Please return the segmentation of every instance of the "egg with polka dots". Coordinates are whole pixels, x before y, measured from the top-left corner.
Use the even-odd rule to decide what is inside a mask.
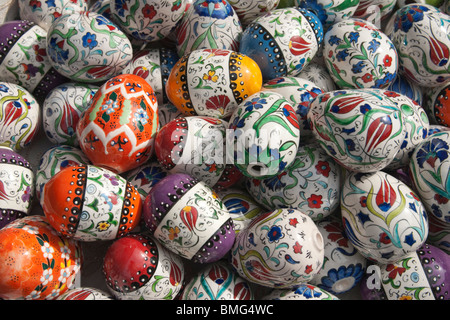
[[[109,170],[91,165],[80,164],[63,169],[53,176],[44,186],[43,209],[45,215],[56,231],[66,237],[80,241],[113,240],[124,236],[134,229],[139,223],[141,215],[142,201],[138,192],[133,185],[119,175]]]

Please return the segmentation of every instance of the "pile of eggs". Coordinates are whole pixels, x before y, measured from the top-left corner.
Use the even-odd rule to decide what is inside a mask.
[[[336,300],[350,296],[368,300],[450,300],[450,123],[448,98],[450,94],[450,1],[422,1],[413,4],[398,0],[357,1],[249,0],[192,0],[164,1],[148,0],[17,0],[17,16],[0,24],[0,299],[119,300]],[[92,271],[92,258],[99,262]]]

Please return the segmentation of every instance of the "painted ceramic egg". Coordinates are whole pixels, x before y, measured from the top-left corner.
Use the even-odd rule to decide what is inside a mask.
[[[195,273],[190,281],[187,283],[182,295],[181,300],[225,300],[229,301],[236,300],[254,300],[254,294],[252,289],[244,278],[240,277],[226,261],[219,261],[203,267],[200,271]]]
[[[137,39],[150,42],[162,39],[170,34],[184,14],[186,4],[186,0],[176,1],[166,1],[164,2],[155,0],[137,1],[133,3],[129,3],[123,0],[111,0],[110,10],[114,21],[123,30],[129,35]]]
[[[140,76],[148,82],[154,91],[159,105],[165,104],[169,102],[166,92],[166,84],[172,69],[175,64],[179,59],[178,55],[173,49],[167,48],[159,48],[155,49],[144,49],[139,51],[134,54],[133,58],[122,71],[123,74],[134,74]]]
[[[321,234],[313,220],[299,210],[293,209],[278,209],[260,215],[245,229],[236,236],[236,240],[231,251],[231,263],[240,275],[251,282],[267,287],[280,288],[293,288],[312,279],[314,275],[318,273],[323,263],[324,253],[324,242]]]
[[[327,69],[339,88],[386,88],[397,77],[398,63],[398,57],[396,49],[390,39],[379,29],[374,25],[364,20],[351,18],[338,22],[331,27],[325,34],[323,51]]]
[[[355,17],[361,17],[368,13],[370,10],[371,12],[372,7],[376,6],[378,8],[380,17],[383,20],[388,19],[393,11],[397,3],[397,0],[361,0],[354,14]]]
[[[63,294],[58,297],[57,300],[113,300],[114,298],[108,293],[104,292],[101,290],[96,288],[86,287],[77,287],[79,288],[74,288],[67,291]]]
[[[391,101],[393,101],[400,111],[403,118],[404,125],[406,130],[406,135],[404,140],[401,145],[399,152],[395,156],[392,162],[387,165],[386,170],[394,170],[403,167],[407,167],[409,164],[411,156],[417,146],[427,137],[430,123],[427,113],[417,102],[404,95],[392,91],[373,89],[386,96],[388,96]]]
[[[298,209],[315,221],[318,221],[328,216],[334,212],[339,208],[342,173],[341,169],[335,161],[317,144],[309,144],[305,145],[301,144],[298,149],[295,159],[292,164],[278,175],[263,180],[257,179],[248,179],[246,184],[248,192],[259,203],[266,208],[270,210],[281,208],[291,208]]]
[[[140,194],[143,202],[150,191],[152,187],[168,174],[168,173],[159,162],[155,160],[151,160],[145,164],[138,167],[126,173],[125,176],[130,183],[135,187]]]
[[[419,198],[412,189],[396,178],[382,171],[371,173],[350,173],[345,179],[341,194],[341,213],[346,234],[353,245],[363,256],[372,261],[380,263],[391,263],[418,249],[427,239],[428,231],[427,213],[424,206]]]
[[[397,76],[394,81],[390,83],[390,85],[385,89],[399,93],[408,97],[416,102],[421,106],[423,106],[423,100],[424,102],[422,88],[418,85],[410,80],[402,76]]]
[[[232,132],[227,134],[227,157],[233,159],[237,168],[246,176],[262,179],[277,175],[294,161],[300,140],[300,128],[294,108],[282,95],[276,92],[261,91],[250,96],[242,102],[231,116],[228,129]]]
[[[236,175],[230,176],[231,180],[226,183],[222,178],[226,173],[229,174],[231,169],[227,164],[225,149],[225,136],[228,123],[222,120],[213,117],[191,116],[177,118],[171,121],[162,128],[157,134],[155,140],[155,153],[158,160],[166,170],[172,173],[186,173],[214,188],[219,185],[226,187],[232,185],[240,179],[241,175],[238,169]]]
[[[59,144],[75,146],[77,147],[79,144],[76,133],[76,127],[81,115],[88,107],[91,100],[99,87],[90,84],[76,83],[66,83],[58,86],[51,90],[46,97],[42,105],[42,121],[43,129],[47,138],[54,144]]]
[[[173,300],[178,294],[182,287],[185,275],[183,261],[180,257],[169,251],[151,237],[145,234],[131,234],[117,240],[108,248],[103,261],[103,265],[102,269],[108,288],[117,299],[124,300]]]
[[[450,192],[448,182],[450,163],[449,153],[450,137],[450,131],[443,131],[438,133],[433,134],[425,139],[422,143],[418,145],[412,155],[409,167],[417,192],[424,205],[429,213],[434,215],[446,223],[450,222]]]
[[[31,93],[21,86],[12,83],[0,82],[0,146],[7,146],[15,151],[19,151],[29,146],[35,139],[39,130],[41,120],[39,103]]]
[[[252,221],[255,218],[266,211],[260,204],[256,202],[250,194],[244,190],[235,187],[231,187],[218,191],[218,196],[222,199],[223,203],[227,208],[233,221],[234,227],[236,234],[245,229]]]
[[[29,20],[15,20],[3,23],[0,27],[0,81],[17,84],[25,88],[41,103],[51,89],[60,84],[67,81],[67,78],[60,74],[51,66],[49,58],[46,51],[47,41],[47,31]]]
[[[450,224],[443,221],[439,219],[432,214],[429,215],[429,234],[427,239],[428,243],[439,248],[444,251],[448,254],[450,254]]]
[[[111,10],[110,6],[111,2],[110,0],[94,0],[96,1],[90,3],[88,10],[89,11],[94,12],[100,14],[104,16],[108,19],[112,21]]]
[[[183,257],[196,263],[208,263],[218,261],[228,253],[235,240],[235,233],[232,219],[226,207],[214,191],[204,183],[186,174],[176,173],[167,176],[153,186],[144,202],[143,217],[146,226],[155,238],[167,248]]]
[[[434,87],[442,84],[450,79],[450,75],[449,71],[450,65],[450,39],[449,37],[450,23],[447,15],[436,8],[432,6],[423,4],[409,4],[396,11],[393,18],[393,26],[392,31],[387,31],[398,52],[400,64],[399,72],[407,78],[421,86],[428,87]]]
[[[328,292],[335,295],[339,295],[348,291],[359,285],[366,269],[367,261],[352,244],[347,237],[341,222],[335,215],[328,218],[317,223],[318,228],[322,235],[324,240],[325,257],[322,268],[309,283],[315,285]]]
[[[268,294],[263,297],[262,300],[316,300],[339,300],[339,298],[332,294],[324,290],[317,286],[311,284],[305,283],[306,284],[301,284],[295,288],[291,289],[274,289]]]
[[[45,184],[57,173],[66,167],[84,164],[88,164],[89,160],[79,148],[65,145],[57,145],[49,148],[41,155],[37,169],[35,182],[36,196],[42,207],[43,205],[43,193]]]
[[[242,26],[236,13],[232,6],[225,0],[195,0],[189,7],[180,21],[176,30],[176,48],[177,52],[180,57],[190,53],[192,51],[200,49],[222,49],[238,51],[240,39],[242,35]]]
[[[31,212],[35,191],[35,175],[32,167],[28,160],[18,153],[7,147],[0,147],[0,229],[16,219],[23,217]]]
[[[267,14],[257,18],[244,30],[239,47],[239,51],[253,59],[260,67],[264,80],[268,80],[282,76],[297,76],[316,54],[323,39],[323,27],[317,16],[309,11],[295,7],[289,8],[276,9]]]
[[[46,1],[38,0],[34,1],[20,0],[18,2],[20,19],[32,21],[47,31],[53,22],[63,14],[77,12],[86,11],[88,8],[88,0],[60,0]]]
[[[196,115],[211,116],[219,118],[228,118],[239,104],[249,96],[261,90],[262,82],[261,70],[254,60],[245,55],[231,50],[215,49],[203,49],[193,51],[182,57],[174,66],[167,81],[166,88],[168,99],[181,111],[186,115]]]
[[[358,9],[361,0],[342,1],[344,0],[295,0],[295,4],[302,8],[306,9],[312,12],[317,15],[321,22],[325,30],[329,28],[333,23],[352,17]]]
[[[309,105],[314,98],[318,95],[325,92],[321,88],[311,81],[305,79],[294,77],[278,77],[264,83],[263,90],[267,90],[277,92],[284,96],[292,105],[296,111],[301,133],[301,141],[303,142],[312,137],[313,135],[307,120],[307,113],[309,109]]]
[[[227,0],[234,9],[239,18],[239,22],[240,21],[244,27],[260,16],[261,16],[277,8],[277,7],[281,0],[257,0],[247,1],[231,0]]]
[[[450,81],[438,86],[430,89],[425,92],[424,97],[424,101],[423,106],[426,111],[430,117],[430,121],[434,124],[450,127],[450,118],[449,114],[450,108],[450,104],[449,100],[450,94]]]
[[[93,97],[90,105],[81,116],[76,128],[77,137],[82,150],[94,165],[105,167],[113,171],[120,173],[133,169],[145,163],[153,155],[154,138],[158,129],[158,103],[152,87],[142,78],[136,75],[124,74],[110,79],[100,87]]]
[[[126,35],[114,24],[108,19],[101,15],[94,12],[85,11],[62,15],[51,26],[48,31],[47,38],[47,53],[50,59],[50,63],[58,72],[76,82],[96,82],[106,80],[120,73],[125,66],[132,58],[132,47],[130,42]]]
[[[331,157],[348,170],[366,172],[372,172],[380,170],[387,166],[394,158],[400,149],[401,145],[405,138],[406,132],[401,112],[395,104],[382,93],[374,90],[356,89],[334,91],[319,95],[311,103],[307,117],[314,135],[318,141]]]
[[[50,179],[44,186],[43,201],[43,210],[50,223],[58,232],[66,237],[76,240],[83,241],[112,240],[124,236],[136,227],[140,222],[142,206],[142,200],[136,189],[125,179],[109,170],[91,165],[75,165],[61,170]]]
[[[378,288],[374,288],[363,281],[360,289],[361,295],[364,300],[450,300],[450,293],[449,289],[450,281],[447,276],[450,260],[450,256],[440,249],[428,244],[424,244],[418,250],[399,260],[389,264],[378,265],[380,271],[378,283]]]
[[[304,67],[302,71],[297,77],[308,80],[315,84],[325,92],[336,90],[336,86],[334,82],[324,64],[318,63],[316,58],[309,63],[309,64]]]
[[[82,260],[81,246],[75,241],[58,235],[50,225],[45,217],[37,215],[20,218],[11,223],[6,227],[0,230],[0,256],[3,262],[0,266],[0,298],[7,300],[15,300],[19,299],[32,300],[53,300],[68,290],[73,286],[76,277],[81,268]]]

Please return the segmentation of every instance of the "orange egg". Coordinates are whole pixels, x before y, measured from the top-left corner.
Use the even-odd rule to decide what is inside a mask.
[[[153,90],[149,83],[139,76],[131,74],[124,74],[112,78],[102,85],[93,98],[90,105],[80,118],[76,129],[80,147],[89,159],[93,165],[105,167],[115,172],[120,173],[136,168],[146,162],[151,156],[153,152],[154,136],[158,129],[159,124],[157,111],[158,107],[157,99]]]
[[[172,69],[166,84],[166,90],[168,98],[184,115],[193,115],[210,116],[218,118],[226,118],[231,115],[238,105],[249,96],[261,90],[262,84],[262,74],[260,68],[255,61],[243,54],[231,50],[219,49],[203,49],[193,51],[181,57]]]
[[[72,287],[76,276],[81,267],[82,259],[81,247],[76,241],[59,236],[56,231],[52,228],[45,217],[38,215],[34,215],[15,220],[7,226],[0,230],[0,258],[2,262],[0,266],[0,298],[7,300],[19,299],[34,300],[55,299]]]

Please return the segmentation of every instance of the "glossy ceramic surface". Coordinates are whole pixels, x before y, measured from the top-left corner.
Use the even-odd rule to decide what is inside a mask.
[[[228,0],[228,1],[235,11],[238,16],[239,20],[245,29],[247,25],[260,16],[272,11],[277,8],[277,7],[281,0],[254,0],[246,1],[232,0]]]
[[[0,81],[0,146],[6,146],[16,151],[20,151],[28,146],[35,140],[38,131],[41,125],[41,120],[40,107],[39,103],[30,92],[21,86],[14,84]]]
[[[340,200],[340,192],[343,175],[341,169],[333,159],[317,144],[301,144],[298,149],[294,162],[279,174],[273,177],[261,180],[259,179],[247,179],[246,187],[248,191],[256,201],[269,210],[284,208],[292,208],[300,210],[315,221],[319,221],[333,213],[339,208]]]
[[[143,1],[137,0],[130,1],[118,0],[111,0],[110,10],[113,21],[117,23],[120,28],[130,36],[139,40],[150,42],[160,40],[168,36],[175,27],[182,17],[186,8],[187,1],[183,0],[177,1],[169,1],[147,0]]]
[[[161,48],[139,50],[134,55],[132,59],[121,72],[123,74],[134,74],[139,76],[146,80],[150,85],[155,93],[159,105],[161,105],[169,102],[166,92],[166,84],[171,71],[173,67],[179,58],[175,50],[170,48],[161,47]]]
[[[450,95],[450,82],[445,82],[445,83],[436,87],[430,89],[425,92],[424,97],[424,101],[423,106],[430,118],[430,122],[434,124],[443,126],[450,127],[450,118],[449,114],[450,108],[450,102],[447,100]]]
[[[402,258],[408,254],[415,251],[426,241],[428,234],[428,222],[426,209],[414,191],[401,181],[382,171],[371,173],[350,173],[344,183],[341,195],[341,212],[346,235],[358,251],[369,260],[384,264],[393,262]]]
[[[28,300],[53,300],[74,286],[75,276],[80,272],[82,261],[82,254],[81,247],[77,242],[58,235],[45,217],[38,215],[33,215],[16,220],[0,231],[0,254],[2,261],[9,261],[0,265],[0,298],[7,300],[23,299]]]
[[[375,293],[366,286],[361,286],[362,297],[367,300],[378,300],[382,299],[389,300],[450,300],[449,283],[449,279],[446,277],[448,265],[450,261],[450,256],[443,251],[431,245],[425,244],[416,251],[393,263],[380,265],[381,283],[381,288]]]
[[[154,237],[170,250],[193,262],[200,263],[208,263],[218,261],[226,255],[234,242],[235,234],[232,220],[226,207],[214,191],[203,182],[183,173],[175,173],[167,176],[158,182],[150,191],[144,202],[143,217],[144,223]]]
[[[341,220],[336,216],[331,216],[330,218],[322,220],[317,223],[318,228],[322,235],[324,240],[324,262],[321,269],[310,282],[312,284],[334,295],[340,295],[360,285],[360,281],[366,271],[367,259],[361,255],[348,239],[346,235]]]
[[[422,143],[417,146],[411,158],[409,166],[412,178],[418,194],[424,205],[429,213],[434,215],[439,219],[446,223],[450,222],[450,196],[448,182],[450,162],[449,155],[450,131],[443,131],[431,135],[425,139]]]
[[[153,153],[154,138],[158,129],[158,103],[152,87],[142,78],[136,75],[124,74],[112,78],[102,85],[92,99],[90,105],[78,121],[76,129],[77,137],[82,150],[94,165],[102,166],[119,173],[133,169],[145,163]]]
[[[46,31],[48,30],[53,22],[63,14],[68,13],[86,11],[88,8],[88,0],[57,0],[49,1],[37,0],[33,1],[25,0],[19,0],[17,3],[19,7],[19,14],[21,19],[32,21],[41,27]]]
[[[242,34],[242,26],[235,11],[228,1],[222,0],[195,0],[189,6],[179,23],[176,30],[176,46],[177,52],[180,57],[189,53],[194,50],[203,49],[224,49],[237,51]]]
[[[183,292],[182,300],[224,300],[228,301],[237,300],[241,301],[250,300],[254,300],[254,294],[252,289],[244,278],[240,277],[229,264],[223,261],[219,261],[208,265],[194,274],[191,280],[187,283]]]
[[[241,276],[249,281],[263,286],[275,288],[293,288],[310,280],[320,269],[323,263],[324,253],[324,244],[323,237],[312,219],[298,210],[292,209],[280,209],[260,215],[244,230],[239,233],[231,251],[231,261],[233,266]]]
[[[450,23],[447,15],[431,5],[419,4],[409,4],[404,6],[395,12],[392,26],[386,31],[392,40],[398,52],[400,65],[399,71],[402,75],[421,86],[428,87],[433,87],[438,86],[449,80],[450,56],[450,39],[448,36],[450,28]]]
[[[42,207],[43,203],[43,193],[45,184],[57,173],[66,167],[85,164],[89,164],[90,163],[88,159],[80,149],[76,147],[63,145],[55,145],[57,146],[52,146],[45,150],[41,156],[36,172],[35,186],[36,192],[36,196]]]
[[[117,299],[124,300],[173,300],[182,289],[185,273],[182,259],[169,251],[151,237],[145,234],[131,234],[113,242],[106,252],[103,263],[103,273],[109,290]]]
[[[235,165],[245,176],[261,179],[277,175],[293,162],[300,142],[300,126],[294,109],[290,103],[279,93],[267,91],[261,91],[250,96],[242,102],[231,116],[228,129],[232,131],[227,136],[227,159],[233,159]]]
[[[94,82],[107,80],[120,73],[125,66],[132,58],[133,51],[130,41],[122,31],[113,23],[108,19],[101,15],[94,12],[87,11],[65,14],[52,24],[47,33],[47,53],[51,64],[58,72],[74,81],[87,82]]]
[[[66,78],[55,71],[52,67],[46,50],[47,42],[47,31],[29,20],[15,20],[4,23],[0,27],[0,81],[17,84],[23,87],[32,93],[35,98],[41,103],[51,89],[68,80]]]
[[[239,48],[239,52],[247,55],[254,60],[260,66],[264,81],[283,76],[297,76],[316,54],[318,51],[323,39],[323,27],[316,15],[309,11],[303,9],[293,8],[283,8],[274,10],[267,14],[257,18],[251,23],[246,28],[243,33]],[[284,34],[288,34],[288,37],[279,37]]]
[[[168,173],[158,161],[154,160],[151,160],[145,164],[125,173],[124,175],[127,179],[137,190],[141,196],[142,200],[144,201],[146,196],[147,196],[153,186],[158,183],[161,179],[168,175]]]
[[[261,70],[254,60],[245,55],[231,50],[217,49],[204,49],[193,51],[181,57],[172,70],[166,85],[168,99],[185,115],[200,115],[221,118],[228,118],[240,103],[251,95],[261,90],[262,82]]]
[[[385,34],[373,24],[361,19],[350,18],[336,23],[329,28],[324,37],[324,44],[323,51],[327,69],[339,88],[385,88],[396,79],[399,64],[396,50],[393,44],[386,34]]]
[[[46,137],[54,144],[68,145],[77,147],[79,145],[76,134],[76,126],[82,113],[88,108],[92,98],[98,89],[98,87],[90,84],[76,83],[71,82],[57,86],[49,92],[42,104],[42,124]]]
[[[76,165],[61,170],[45,184],[43,198],[43,210],[51,225],[61,234],[69,238],[82,241],[113,240],[124,236],[135,228],[140,222],[142,206],[142,201],[140,195],[132,185],[123,178],[109,170],[91,165]]]
[[[340,164],[351,171],[374,172],[382,169],[392,162],[399,150],[405,138],[406,132],[401,111],[389,98],[389,92],[360,89],[330,91],[320,95],[311,102],[307,117],[316,139],[328,153],[332,157]]]
[[[262,89],[280,93],[284,98],[290,102],[296,111],[296,113],[300,127],[301,135],[301,141],[304,142],[311,138],[313,135],[307,120],[307,115],[311,101],[320,94],[325,92],[324,90],[314,83],[308,80],[297,77],[278,77],[264,83]]]
[[[35,195],[35,174],[30,162],[18,153],[7,147],[0,147],[0,229],[4,227],[9,223],[30,213],[32,209]]]

